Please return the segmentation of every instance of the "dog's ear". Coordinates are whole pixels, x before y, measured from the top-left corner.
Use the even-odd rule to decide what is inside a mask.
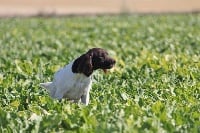
[[[90,54],[85,54],[81,56],[75,60],[72,66],[72,72],[77,73],[82,73],[89,77],[92,73],[93,72],[92,59],[92,55]]]

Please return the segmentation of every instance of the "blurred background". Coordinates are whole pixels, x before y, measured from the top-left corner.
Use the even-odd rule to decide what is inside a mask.
[[[130,13],[166,13],[199,12],[200,10],[200,0],[0,0],[0,16],[3,17],[20,16],[24,16],[51,15],[65,15],[96,14],[107,14]]]

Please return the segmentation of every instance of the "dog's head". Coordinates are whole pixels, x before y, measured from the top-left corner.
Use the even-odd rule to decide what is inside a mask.
[[[108,53],[103,49],[99,48],[94,48],[92,49],[91,49],[86,53],[82,55],[74,61],[73,65],[72,66],[72,72],[77,73],[82,73],[86,75],[86,76],[90,76],[93,72],[95,70],[100,69],[104,70],[105,73],[107,69],[111,69],[115,64],[115,60],[113,58],[109,57]]]

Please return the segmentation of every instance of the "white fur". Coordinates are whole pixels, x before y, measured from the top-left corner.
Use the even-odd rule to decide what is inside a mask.
[[[52,82],[41,83],[40,85],[48,90],[49,93],[52,98],[59,99],[65,98],[69,100],[73,100],[76,102],[78,102],[80,99],[83,104],[88,105],[89,101],[89,92],[91,88],[92,82],[91,77],[92,76],[88,77],[83,74],[78,73],[74,73],[72,72],[72,68],[73,62],[71,62],[63,68],[59,70],[55,73],[54,78]]]

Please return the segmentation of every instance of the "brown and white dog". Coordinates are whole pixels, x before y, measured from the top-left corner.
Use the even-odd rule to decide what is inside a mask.
[[[73,100],[74,102],[78,102],[80,99],[83,104],[88,105],[89,101],[89,94],[92,84],[92,82],[91,77],[94,70],[100,69],[104,70],[105,73],[107,69],[111,69],[115,64],[115,60],[114,59],[109,57],[107,52],[103,49],[99,48],[93,48],[70,63],[63,68],[62,68],[55,73],[54,78],[52,82],[42,83],[40,85],[48,90],[49,93],[52,98],[60,99],[65,98],[69,100]]]

